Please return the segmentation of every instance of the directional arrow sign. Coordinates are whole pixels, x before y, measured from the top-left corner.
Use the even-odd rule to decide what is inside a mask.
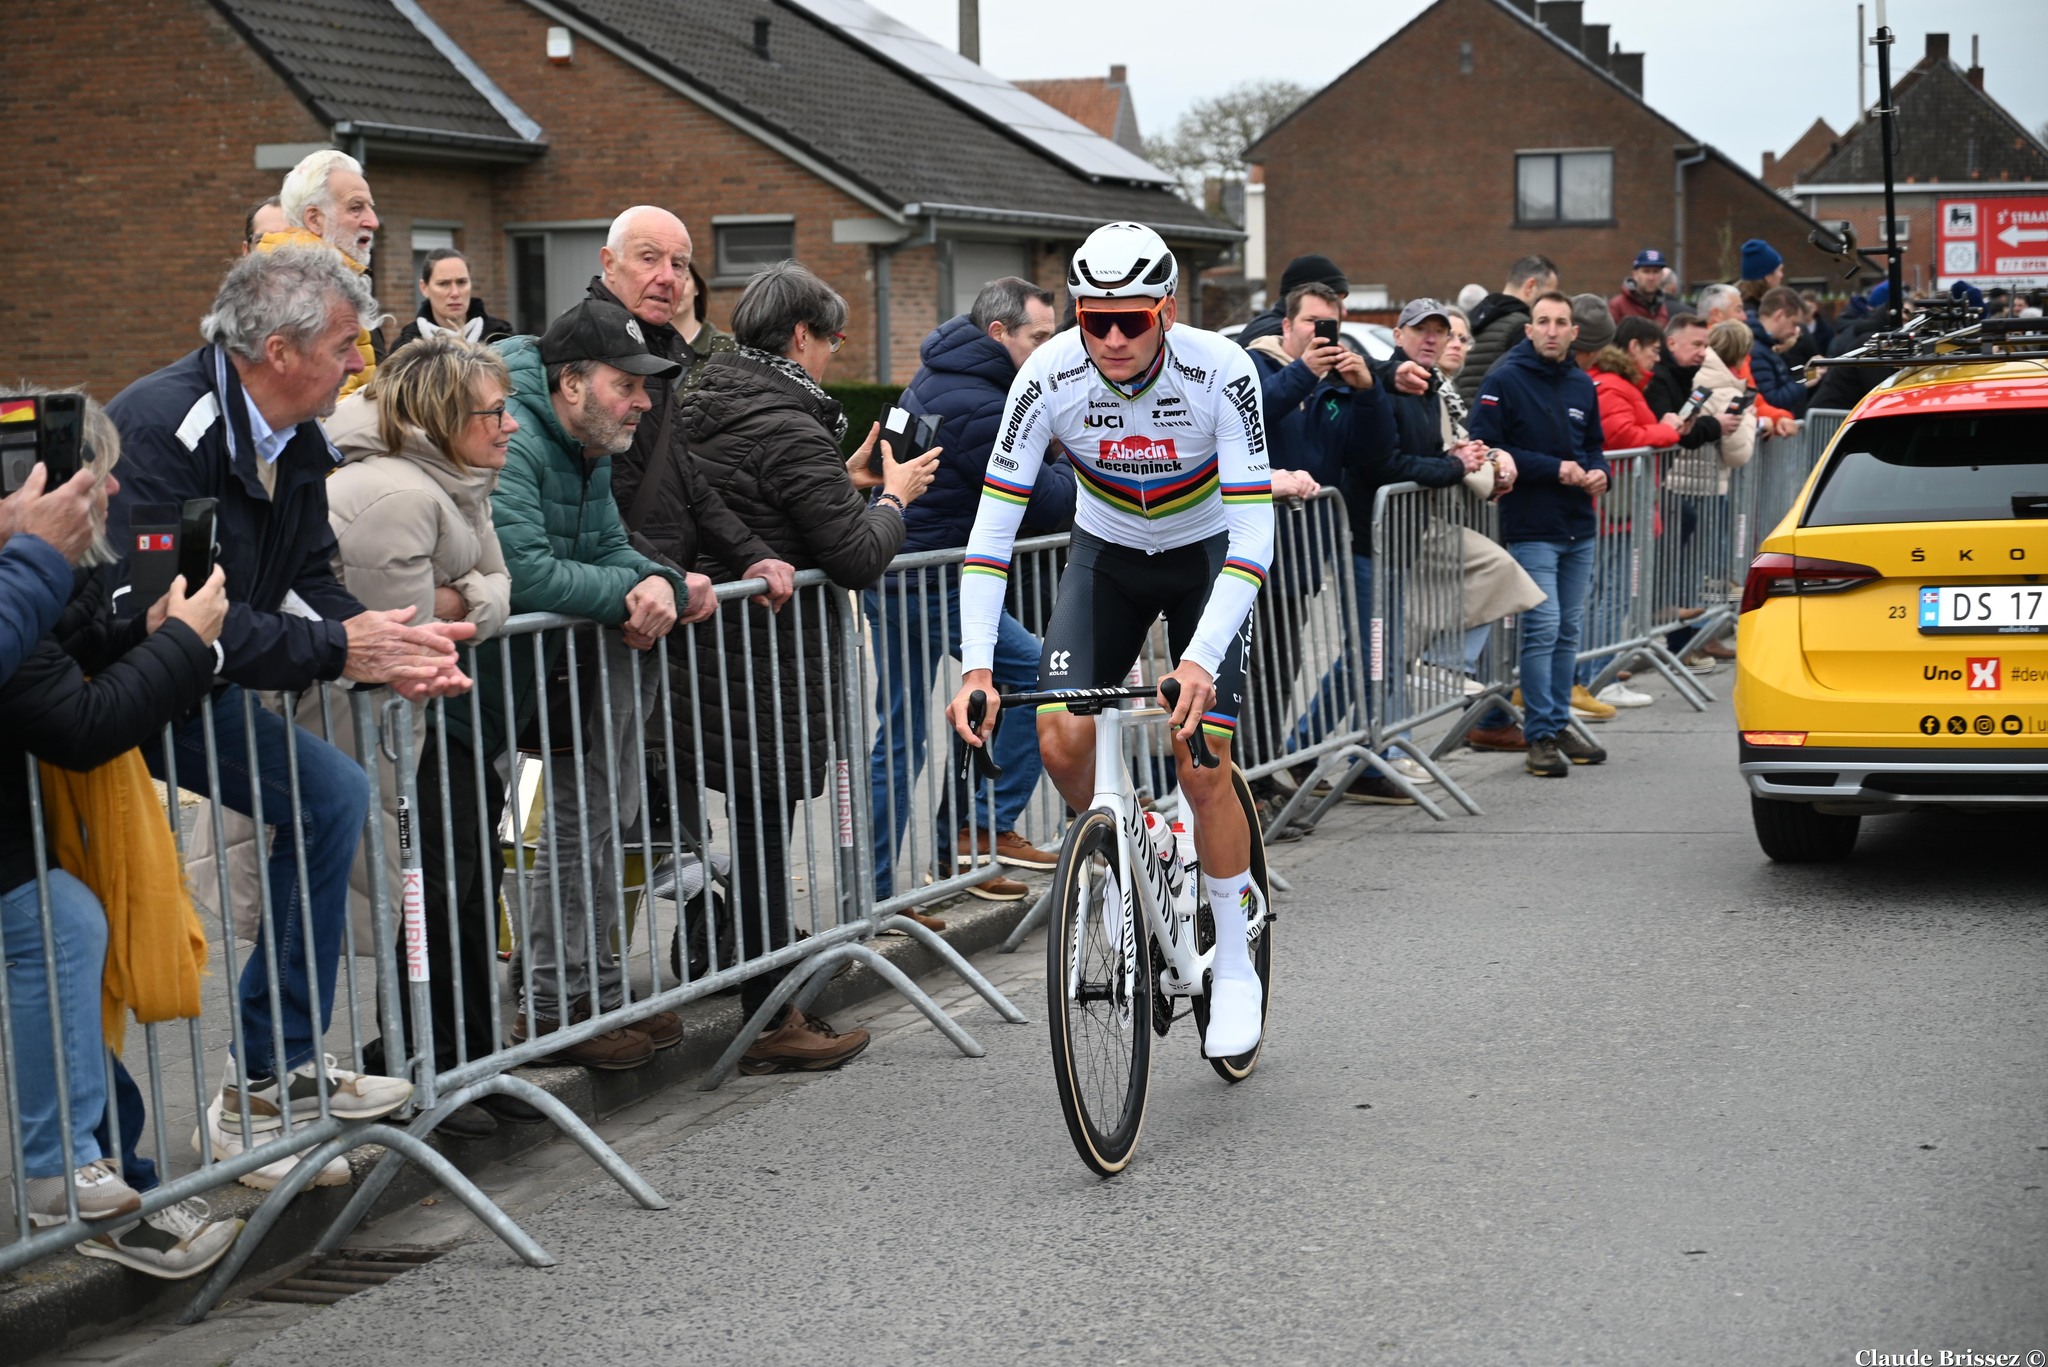
[[[2010,247],[2017,247],[2026,242],[2048,242],[2048,228],[2023,229],[2015,225],[2008,227],[1996,236]]]
[[[1937,200],[1934,221],[1938,227],[1937,288],[1945,288],[1956,280],[1967,281],[1986,291],[1995,286],[2024,291],[2048,288],[2048,194],[2012,194],[1994,190],[1987,185],[1964,197]]]

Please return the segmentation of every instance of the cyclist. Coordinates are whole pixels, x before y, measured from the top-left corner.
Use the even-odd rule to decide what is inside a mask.
[[[1204,1053],[1213,1058],[1243,1055],[1260,1042],[1263,993],[1248,951],[1250,829],[1231,782],[1230,744],[1243,703],[1252,607],[1273,555],[1274,522],[1260,386],[1248,352],[1215,333],[1176,325],[1177,262],[1160,236],[1138,223],[1113,223],[1094,230],[1072,259],[1067,282],[1079,325],[1042,345],[1013,381],[964,561],[961,597],[963,684],[947,713],[966,742],[979,746],[995,721],[993,705],[979,735],[966,724],[967,696],[979,689],[993,702],[992,658],[1016,532],[1048,444],[1058,441],[1071,457],[1081,491],[1070,557],[1043,645],[1039,680],[1042,689],[1108,687],[1123,681],[1155,620],[1164,613],[1181,693],[1171,719],[1178,741],[1203,733],[1221,765],[1201,769],[1177,746],[1179,787],[1193,809],[1197,852],[1217,930]],[[1082,812],[1094,797],[1093,722],[1052,704],[1039,709],[1037,724],[1044,765],[1070,808]]]

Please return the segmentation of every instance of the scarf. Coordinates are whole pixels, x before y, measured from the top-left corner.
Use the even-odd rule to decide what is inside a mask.
[[[738,353],[781,374],[799,385],[821,404],[838,410],[835,422],[831,426],[835,440],[843,445],[848,431],[848,420],[843,410],[800,364],[789,357],[744,345],[736,347]]]
[[[1469,412],[1467,403],[1458,392],[1452,382],[1438,370],[1437,375],[1440,381],[1440,394],[1453,438],[1447,445],[1460,443],[1468,439],[1467,417]]]
[[[39,764],[48,829],[57,864],[85,884],[100,901],[108,920],[108,946],[102,984],[102,1026],[107,1045],[118,1052],[123,1045],[127,1012],[144,1025],[201,1014],[200,980],[207,956],[206,938],[183,878],[176,847],[141,752],[137,748],[85,774]]]
[[[422,338],[442,331],[458,335],[473,343],[480,342],[485,319],[481,314],[469,318],[460,329],[445,328],[429,315],[421,314],[415,320]]]

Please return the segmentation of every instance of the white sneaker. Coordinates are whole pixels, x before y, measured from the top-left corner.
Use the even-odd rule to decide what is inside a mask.
[[[204,1198],[193,1197],[107,1233],[94,1236],[76,1247],[81,1255],[117,1262],[156,1277],[173,1280],[191,1277],[213,1266],[228,1252],[245,1223],[242,1219],[214,1220]]]
[[[1603,688],[1595,695],[1598,700],[1616,708],[1636,708],[1651,705],[1654,701],[1653,696],[1632,688],[1627,684],[1618,680]]]
[[[327,1110],[334,1117],[352,1120],[376,1119],[403,1107],[412,1096],[412,1084],[402,1079],[357,1073],[340,1068],[334,1055],[324,1055]],[[277,1079],[250,1087],[245,1107],[238,1084],[231,1080],[224,1081],[219,1098],[228,1112],[249,1111],[251,1129],[261,1132],[279,1129],[283,1124],[283,1103]],[[319,1118],[322,1081],[313,1062],[290,1071],[288,1091],[295,1123],[302,1124]]]
[[[140,1208],[143,1199],[119,1174],[109,1160],[101,1159],[77,1168],[71,1176],[75,1184],[78,1216],[85,1220],[103,1220],[131,1214]],[[33,1228],[65,1224],[68,1218],[64,1176],[52,1176],[26,1179],[27,1218]]]
[[[1217,939],[1207,992],[1209,1021],[1204,1036],[1204,1056],[1210,1058],[1235,1058],[1255,1050],[1262,1036],[1262,986],[1248,952],[1248,917],[1242,905],[1218,909],[1211,903]]]
[[[1425,766],[1408,756],[1388,757],[1392,768],[1404,778],[1415,784],[1434,784],[1438,781]]]
[[[204,1124],[211,1140],[213,1157],[216,1161],[237,1156],[244,1152],[239,1116],[225,1111],[221,1097],[217,1095],[206,1111]],[[289,1175],[302,1155],[290,1154],[238,1178],[242,1184],[258,1190],[272,1190]],[[345,1157],[338,1155],[323,1166],[312,1182],[313,1187],[346,1186],[351,1180],[351,1171]],[[191,1145],[195,1153],[203,1153],[201,1130],[195,1129]],[[259,1131],[254,1135],[259,1146],[276,1136]],[[318,1113],[315,1109],[310,1115],[316,1120]]]

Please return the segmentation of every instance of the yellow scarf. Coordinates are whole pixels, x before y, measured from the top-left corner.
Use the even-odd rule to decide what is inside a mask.
[[[176,847],[141,752],[137,748],[85,774],[39,764],[46,819],[58,865],[84,883],[103,905],[110,930],[102,987],[102,1023],[107,1045],[118,1052],[123,1046],[127,1011],[143,1025],[200,1015],[200,979],[207,957],[206,937],[183,878]]]

